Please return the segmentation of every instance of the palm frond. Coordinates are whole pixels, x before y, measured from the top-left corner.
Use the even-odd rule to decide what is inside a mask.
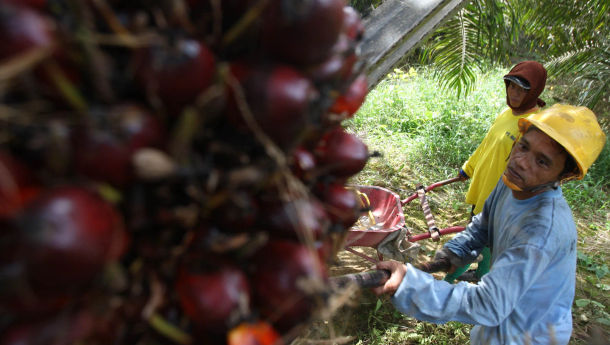
[[[548,61],[546,67],[549,72],[550,77],[578,73],[583,72],[591,61],[595,54],[595,48],[591,47],[584,47],[576,50],[567,51],[560,55]]]
[[[473,67],[477,65],[477,55],[473,43],[477,38],[477,31],[472,20],[467,16],[464,15],[464,10],[462,10],[446,26],[446,31],[443,36],[458,35],[453,39],[448,39],[445,37],[437,42],[435,49],[434,62],[437,68],[435,75],[436,79],[440,82],[442,88],[446,90],[451,89],[455,90],[458,96],[466,95],[472,91],[476,78]]]
[[[476,80],[472,69],[481,64],[502,65],[508,66],[525,59],[536,59],[548,66],[550,78],[569,77],[579,83],[582,90],[581,99],[589,105],[595,105],[607,95],[608,83],[610,79],[608,64],[608,53],[610,37],[610,1],[603,0],[471,0],[459,13],[436,32],[432,39],[425,44],[420,54],[420,60],[425,63],[434,63],[438,71],[436,75],[444,88],[453,88],[458,95],[469,94]]]
[[[565,52],[558,56],[551,59],[547,65],[551,78],[573,76],[575,86],[579,87],[580,91],[578,98],[579,103],[587,106],[591,108],[595,107],[608,93],[608,85],[610,78],[610,49],[608,43],[608,39],[596,42],[586,42],[585,46],[581,48]]]

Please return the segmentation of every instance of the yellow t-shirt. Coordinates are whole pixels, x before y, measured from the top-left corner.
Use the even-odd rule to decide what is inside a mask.
[[[499,180],[506,167],[513,144],[519,136],[518,121],[521,118],[526,117],[539,111],[538,107],[527,113],[515,116],[510,108],[507,108],[500,113],[475,151],[463,165],[462,168],[470,178],[470,185],[466,197],[466,203],[475,205],[474,214],[481,212],[485,201]]]

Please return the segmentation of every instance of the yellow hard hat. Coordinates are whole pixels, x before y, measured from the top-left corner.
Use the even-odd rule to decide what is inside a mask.
[[[564,147],[569,154],[573,157],[577,164],[579,169],[579,174],[573,178],[581,180],[595,161],[605,145],[606,137],[601,128],[594,113],[589,108],[582,106],[577,106],[556,104],[540,112],[518,120],[519,128],[522,133],[526,132],[530,125],[533,125],[539,129]]]

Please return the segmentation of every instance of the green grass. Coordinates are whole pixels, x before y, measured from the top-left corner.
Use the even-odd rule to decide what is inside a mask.
[[[455,176],[460,166],[476,148],[496,116],[505,106],[505,90],[502,78],[507,69],[489,68],[479,72],[477,88],[466,98],[458,99],[451,95],[443,94],[428,68],[417,68],[409,71],[397,70],[368,94],[366,101],[354,118],[347,122],[347,129],[356,133],[367,143],[371,151],[381,152],[381,157],[370,159],[365,169],[350,181],[357,184],[382,186],[392,190],[404,197],[413,192],[416,185],[420,183],[425,185]],[[564,187],[564,194],[572,208],[579,231],[579,256],[577,276],[578,280],[574,309],[574,332],[570,344],[585,344],[587,335],[594,329],[600,328],[607,334],[609,329],[610,279],[607,266],[610,243],[610,150],[607,146],[584,180],[568,182]],[[350,344],[468,344],[468,333],[471,326],[453,322],[443,325],[435,325],[404,316],[395,310],[387,299],[364,290],[353,306],[347,307],[309,334],[313,339],[335,339],[340,336],[351,336]],[[463,203],[467,183],[455,183],[429,193],[430,204],[438,225],[442,227],[467,223],[470,206]],[[426,228],[422,213],[416,200],[404,208],[407,226],[415,231]],[[569,96],[548,84],[547,89],[541,96],[550,105],[557,99],[569,100]],[[422,252],[429,257],[442,245],[428,240]],[[609,113],[597,113],[608,134]]]
[[[365,104],[349,124],[350,128],[365,135],[372,142],[383,141],[404,150],[410,155],[408,160],[413,163],[429,166],[426,162],[436,163],[442,171],[441,165],[457,167],[466,160],[485,134],[494,117],[504,105],[503,84],[496,81],[502,76],[499,71],[481,76],[480,88],[464,99],[457,99],[449,95],[441,95],[437,84],[432,80],[426,70],[419,71],[411,70],[411,72],[398,71],[392,74],[368,94]]]

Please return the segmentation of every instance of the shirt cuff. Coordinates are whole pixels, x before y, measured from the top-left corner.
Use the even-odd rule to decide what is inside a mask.
[[[418,269],[409,263],[406,263],[407,268],[406,273],[399,287],[393,295],[391,300],[397,309],[408,315],[413,315],[417,310],[411,310],[413,306],[412,295],[416,292],[420,290],[430,289],[433,284],[434,278],[431,274],[426,273]]]
[[[459,310],[465,292],[468,287],[468,283],[451,284],[442,280],[436,280],[433,276],[418,269],[407,263],[407,271],[403,280],[391,300],[396,309],[406,315],[412,316],[420,320],[439,324],[447,322],[451,320],[457,320],[456,315]]]

